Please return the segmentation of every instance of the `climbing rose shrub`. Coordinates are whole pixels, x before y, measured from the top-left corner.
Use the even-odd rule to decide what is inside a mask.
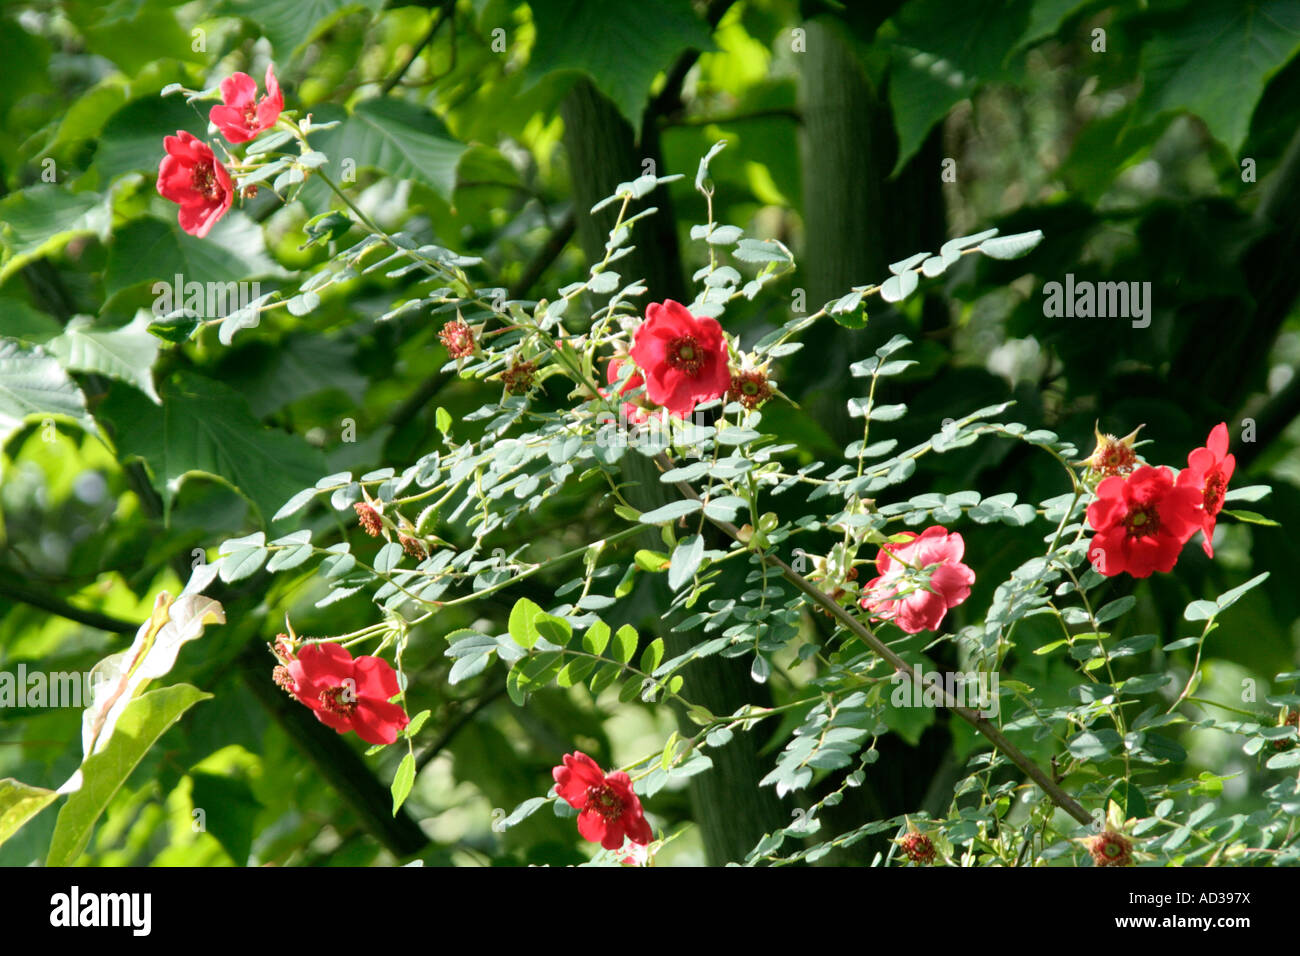
[[[569,817],[600,863],[646,865],[675,837],[654,814],[659,792],[713,768],[712,754],[740,734],[779,731],[762,785],[804,804],[798,821],[765,835],[739,863],[811,862],[877,834],[889,839],[885,865],[1126,864],[1180,859],[1189,832],[1201,857],[1285,865],[1300,859],[1295,828],[1278,829],[1296,805],[1296,783],[1283,777],[1263,794],[1253,823],[1227,826],[1178,780],[1178,745],[1160,733],[1195,688],[1201,649],[1219,617],[1267,574],[1186,608],[1199,633],[1118,637],[1136,579],[1172,573],[1197,531],[1208,557],[1235,470],[1227,423],[1216,425],[1182,470],[1143,460],[1137,426],[1122,439],[1099,431],[1089,457],[1054,432],[1006,420],[1011,403],[955,412],[922,443],[902,448],[891,433],[910,410],[883,398],[913,364],[902,334],[846,368],[857,394],[846,405],[862,432],[837,461],[817,461],[797,442],[782,442],[765,416],[784,399],[777,378],[814,322],[864,326],[866,302],[899,303],[967,255],[1011,259],[1031,252],[1041,234],[962,236],[891,266],[889,276],[747,336],[734,321],[795,266],[784,244],[711,219],[691,230],[705,257],[693,302],[647,300],[644,284],[617,271],[649,191],[680,176],[641,175],[596,207],[618,210],[604,259],[552,298],[526,302],[474,283],[474,261],[408,233],[386,231],[362,211],[310,138],[319,128],[286,104],[270,66],[261,99],[248,75],[227,77],[209,118],[232,146],[223,164],[210,145],[184,132],[164,140],[157,190],[178,205],[181,227],[199,238],[260,181],[289,203],[315,178],[338,200],[304,225],[304,246],[329,246],[326,260],[299,290],[281,289],[220,326],[223,343],[280,304],[300,311],[370,266],[425,274],[382,319],[430,324],[448,358],[444,370],[494,393],[477,412],[457,419],[437,409],[440,444],[373,473],[329,475],[283,504],[277,522],[319,508],[351,521],[348,536],[304,528],[270,540],[260,532],[227,542],[193,587],[295,568],[332,588],[321,604],[363,591],[375,602],[374,624],[349,634],[274,639],[269,677],[334,730],[405,750],[392,781],[395,811],[409,795],[416,773],[414,736],[440,730],[428,710],[409,714],[403,651],[431,641],[445,649],[453,685],[501,668],[514,705],[557,686],[623,707],[673,706],[691,722],[649,753],[621,754],[610,772],[580,749],[559,756],[553,784],[502,817],[504,832],[546,805]],[[971,726],[976,754],[942,813],[862,820],[846,832],[826,833],[821,812],[880,771],[878,742],[898,725],[898,692],[909,687]],[[993,441],[1022,443],[1060,463],[1057,492],[1041,501],[907,487],[918,460]],[[793,689],[782,704],[715,714],[692,698],[689,663],[716,654],[746,658],[760,684],[779,668]],[[545,554],[512,537],[514,525],[568,485],[584,480],[603,518],[575,526],[581,545]],[[1039,525],[1045,543],[978,604],[971,589],[990,563],[987,534],[967,539],[962,529]],[[519,581],[572,565],[578,574],[545,604],[512,597],[507,629],[444,627],[447,612],[506,597]],[[606,620],[639,583],[659,575],[670,596],[662,626],[691,636],[688,649],[668,655],[664,640]],[[1294,714],[1283,708],[1252,723],[1207,718],[1272,769],[1292,766]],[[1161,641],[1196,654],[1191,672],[1124,677],[1125,660]],[[999,677],[1026,654],[1075,672],[1075,694]],[[1035,647],[1022,623],[1043,614],[1055,619],[1062,637]],[[964,681],[945,683],[928,670],[928,652],[960,660]],[[709,168],[723,144],[701,159],[694,184],[712,210]],[[1168,699],[1149,704],[1150,694],[1168,685]]]

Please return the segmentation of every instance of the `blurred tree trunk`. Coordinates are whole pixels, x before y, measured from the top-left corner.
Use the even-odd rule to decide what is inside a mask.
[[[796,281],[805,293],[808,313],[847,293],[852,285],[876,281],[885,271],[886,258],[881,237],[882,202],[881,187],[889,167],[882,167],[875,114],[882,109],[876,92],[836,20],[820,17],[805,23],[807,51],[800,55],[804,241]],[[816,384],[806,387],[800,403],[841,445],[850,441],[849,430],[859,432],[861,427],[850,423],[842,396],[849,395],[849,363],[869,353],[870,336],[863,331],[847,330],[829,320],[815,324],[804,337],[804,349],[797,354],[787,377],[793,382]],[[827,363],[827,354],[844,357]]]
[[[886,93],[872,83],[841,23],[828,17],[807,22],[807,53],[801,57],[803,137],[802,141],[804,240],[799,279],[806,290],[809,312],[848,292],[850,287],[884,279],[888,263],[939,245],[945,239],[946,221],[940,180],[941,140],[938,129],[893,180],[887,179],[898,154]],[[866,356],[904,326],[901,316],[874,297],[868,301],[870,319],[865,329],[851,331],[828,319],[813,326],[790,380],[810,383],[799,402],[842,444],[861,437],[861,421],[849,418],[843,397],[854,394],[848,364]],[[931,728],[915,748],[893,734],[877,742],[881,758],[868,772],[863,786],[848,791],[842,803],[824,810],[821,838],[853,828],[865,822],[920,809],[950,742],[941,724]],[[886,834],[825,857],[827,863],[863,862],[888,849]],[[947,311],[937,298],[923,308],[925,328],[947,324]],[[820,794],[839,785],[844,773],[832,774],[818,789]]]
[[[596,202],[613,193],[618,184],[644,174],[643,159],[653,160],[656,174],[663,174],[653,114],[647,116],[638,149],[630,125],[589,81],[580,80],[561,106],[573,188],[578,238],[588,259],[599,262],[618,209],[610,207],[593,216],[589,211]],[[765,771],[760,765],[757,734],[737,734],[728,746],[709,750],[714,769],[691,778],[689,790],[694,820],[698,823],[709,863],[716,865],[743,859],[764,834],[790,821],[771,788],[758,786]],[[643,277],[649,291],[645,301],[691,300],[683,276],[671,198],[662,185],[643,201],[661,212],[636,224],[635,251],[620,260],[617,268],[626,278]],[[747,660],[714,656],[691,664],[684,673],[689,698],[719,715],[730,714],[746,703],[770,704],[766,689],[750,680]],[[622,460],[623,478],[637,484],[626,492],[636,506],[646,511],[671,500],[650,460],[630,449]],[[639,595],[651,603],[669,658],[704,640],[700,632],[672,633],[657,618],[671,602],[664,575],[645,575]],[[663,548],[655,529],[648,529],[642,547]],[[698,729],[679,712],[678,720],[684,735],[693,735]],[[724,546],[711,540],[710,547]]]

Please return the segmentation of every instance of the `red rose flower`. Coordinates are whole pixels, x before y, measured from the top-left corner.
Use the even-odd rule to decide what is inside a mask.
[[[1227,485],[1235,470],[1235,456],[1227,453],[1229,436],[1226,423],[1219,423],[1211,432],[1207,439],[1206,446],[1194,449],[1188,456],[1188,468],[1179,473],[1176,484],[1180,487],[1190,487],[1201,493],[1203,543],[1202,547],[1207,556],[1213,558],[1212,539],[1218,516],[1223,506]]]
[[[600,843],[607,850],[619,850],[623,845],[625,836],[633,843],[645,845],[653,841],[653,833],[643,814],[641,803],[633,791],[630,779],[626,773],[618,771],[606,775],[592,758],[581,752],[564,755],[562,765],[552,768],[557,794],[572,806],[580,810],[578,821],[579,832],[587,840]]]
[[[1184,544],[1202,526],[1201,493],[1194,487],[1176,487],[1170,468],[1143,466],[1126,478],[1116,476],[1104,479],[1097,487],[1096,498],[1087,508],[1087,521],[1096,532],[1089,547],[1088,559],[1099,572],[1107,576],[1114,576],[1126,571],[1136,578],[1148,577],[1154,569],[1165,573],[1172,569]]]
[[[698,402],[715,399],[726,393],[731,383],[727,350],[720,324],[714,318],[693,316],[682,304],[669,300],[663,303],[652,303],[647,308],[646,319],[634,333],[630,356],[645,374],[647,395],[650,401],[665,407],[673,414],[683,418],[690,414]]]
[[[233,187],[229,174],[208,145],[187,132],[178,130],[177,136],[163,138],[167,154],[160,163],[157,190],[161,196],[180,205],[178,217],[182,230],[201,239],[230,207],[233,200]]]
[[[276,123],[283,109],[283,96],[273,71],[273,66],[268,64],[265,77],[266,96],[256,102],[256,82],[244,72],[237,72],[223,80],[220,86],[223,104],[211,107],[209,119],[231,143],[241,143],[249,140]]]
[[[353,730],[369,744],[391,744],[410,721],[402,708],[389,700],[399,692],[396,671],[385,661],[379,657],[363,656],[353,659],[346,649],[336,643],[311,643],[302,647],[296,659],[288,665],[288,673],[293,682],[292,692],[304,704],[314,711],[318,720],[341,733]]]
[[[948,533],[943,526],[932,526],[919,535],[911,531],[909,541],[882,546],[876,560],[879,575],[867,583],[860,605],[882,620],[891,620],[909,634],[925,630],[936,631],[947,610],[964,602],[969,596],[975,577],[973,570],[961,561],[964,554],[964,541],[960,533]]]
[[[622,403],[621,408],[625,420],[631,424],[644,424],[648,419],[648,414],[646,409],[629,401]],[[606,371],[607,384],[613,385],[618,382],[625,359],[615,358],[609,362]],[[628,379],[618,391],[619,396],[625,395],[634,390],[643,386],[645,381],[642,375],[634,370]],[[604,389],[600,389],[600,394],[607,398],[611,397],[611,391]]]

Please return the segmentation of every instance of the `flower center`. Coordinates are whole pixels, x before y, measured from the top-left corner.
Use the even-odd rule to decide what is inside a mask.
[[[594,811],[607,821],[611,822],[618,819],[623,813],[623,802],[613,788],[606,784],[588,787],[586,808]]]
[[[1103,853],[1110,858],[1117,858],[1123,854],[1124,848],[1119,844],[1115,842],[1107,842],[1103,848]]]
[[[244,110],[244,118],[247,125],[252,126],[256,124],[257,120],[257,115],[255,107],[251,104]]]
[[[1160,528],[1158,516],[1154,507],[1148,506],[1147,508],[1130,513],[1125,522],[1128,530],[1128,534],[1132,537],[1157,534]]]
[[[1215,515],[1221,510],[1225,495],[1225,483],[1221,474],[1216,471],[1207,478],[1204,493],[1204,508],[1208,515]]]
[[[210,200],[218,200],[221,196],[221,189],[216,177],[212,162],[200,162],[193,167],[191,182],[194,189]]]
[[[318,698],[321,704],[326,711],[346,717],[351,717],[356,710],[357,704],[354,693],[348,688],[344,686],[338,686],[321,691]]]
[[[698,376],[703,366],[703,362],[699,345],[694,336],[684,335],[672,340],[669,346],[667,358],[669,364],[689,376],[694,377]]]

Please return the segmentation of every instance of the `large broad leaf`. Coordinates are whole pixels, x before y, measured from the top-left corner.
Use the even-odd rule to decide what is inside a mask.
[[[123,458],[139,457],[145,461],[168,514],[175,497],[186,478],[197,475],[218,479],[248,499],[267,524],[281,504],[327,471],[322,454],[300,438],[265,426],[253,416],[243,395],[220,383],[184,371],[160,390],[164,404],[159,409],[133,389],[114,388],[97,413],[115,425],[117,448]]]
[[[1300,0],[1264,0],[1260,3],[1237,0],[1214,0],[1197,3],[1188,13],[1162,26],[1143,47],[1143,67],[1146,75],[1141,104],[1147,117],[1166,111],[1190,110],[1204,121],[1212,134],[1236,155],[1245,139],[1254,109],[1269,79],[1300,50]]]
[[[1057,32],[1064,22],[1085,8],[1093,5],[1093,0],[1033,0],[1027,25],[1018,42],[1018,47],[1027,47]]]
[[[165,57],[204,63],[207,54],[193,49],[193,38],[187,28],[183,28],[173,8],[178,5],[170,0],[133,0],[117,3],[106,3],[101,0],[66,0],[60,6],[60,12],[73,22],[88,50],[116,63],[128,76],[137,75],[147,64]]]
[[[383,0],[225,0],[213,14],[231,14],[245,18],[257,24],[271,43],[280,61],[287,61],[290,55],[304,45],[339,16],[350,10],[363,10],[378,11],[383,5]]]
[[[0,447],[32,416],[57,415],[73,419],[85,429],[94,432],[95,426],[87,411],[84,395],[55,357],[38,348],[25,348],[17,342],[0,339]]]
[[[283,270],[266,255],[261,227],[242,213],[232,210],[216,224],[206,238],[200,239],[182,232],[174,215],[167,221],[151,218],[135,220],[116,232],[110,245],[105,282],[108,297],[141,283],[163,282],[174,287],[177,275],[181,277],[182,294],[184,283],[224,283],[249,280],[254,277],[283,274]]]
[[[66,148],[97,138],[103,129],[107,120],[126,104],[130,84],[120,73],[113,73],[72,101],[60,118],[56,129],[52,131],[50,139],[44,143],[43,155],[63,155]]]
[[[695,14],[689,0],[606,0],[596,3],[579,0],[529,0],[538,35],[529,60],[528,72],[536,78],[557,70],[576,70],[587,74],[637,130],[656,75],[670,68],[680,53],[689,49],[710,50],[713,46],[707,24]]]
[[[0,846],[29,820],[57,798],[58,794],[54,791],[28,785],[12,778],[0,779]]]
[[[980,83],[1007,79],[1006,58],[1015,49],[1029,22],[1030,0],[1008,0],[975,5],[956,11],[949,0],[916,0],[904,6],[897,20],[898,34],[893,50],[890,84],[890,100],[900,143],[896,171],[902,168],[923,142],[930,129],[957,103],[969,96]]]
[[[159,351],[159,340],[148,332],[151,314],[142,309],[132,322],[119,328],[108,330],[95,328],[93,319],[88,316],[76,316],[70,321],[62,335],[48,342],[46,348],[59,359],[66,369],[77,371],[99,373],[128,382],[138,388],[158,404],[160,400],[153,385],[152,367]]]
[[[185,683],[149,691],[132,700],[117,722],[117,729],[105,748],[86,759],[81,768],[82,786],[70,796],[58,816],[47,861],[47,866],[69,866],[81,855],[89,841],[96,822],[114,796],[147,752],[168,729],[194,704],[213,696]]]
[[[257,799],[248,783],[241,779],[196,770],[191,773],[193,783],[192,796],[194,807],[204,809],[206,831],[218,841],[238,866],[246,865],[251,850],[258,816],[264,808]]]
[[[354,363],[356,348],[353,343],[342,338],[303,334],[289,336],[275,343],[258,342],[232,353],[218,368],[218,377],[245,396],[254,415],[260,417],[274,413],[299,400],[326,390],[341,390],[357,403],[361,402],[369,382],[357,369]]]
[[[62,324],[46,313],[37,309],[20,299],[0,297],[0,335],[34,345],[41,345],[61,334],[63,330]]]
[[[175,599],[165,590],[157,596],[150,619],[143,623],[129,648],[105,658],[95,665],[90,674],[91,696],[82,716],[83,765],[93,756],[109,746],[123,716],[131,703],[153,679],[166,675],[174,665],[181,646],[201,636],[207,624],[225,624],[224,609],[220,603],[197,592],[214,580],[216,570],[205,565],[197,569],[181,595]],[[73,792],[83,784],[84,772],[79,768],[60,789],[61,793]]]
[[[208,103],[187,104],[180,96],[162,97],[152,95],[129,103],[110,116],[100,135],[93,168],[99,172],[101,189],[117,177],[130,172],[137,172],[155,175],[165,154],[163,138],[182,129],[202,139],[206,139]]]
[[[21,190],[0,200],[0,283],[29,262],[60,250],[76,237],[89,234],[106,237],[111,219],[109,208],[104,198],[96,193],[76,193],[52,184],[41,184]]]
[[[378,98],[360,102],[351,114],[345,116],[336,109],[325,108],[312,111],[317,122],[342,119],[338,127],[311,135],[313,145],[329,157],[328,172],[338,181],[344,163],[350,160],[356,170],[371,168],[401,179],[411,179],[428,185],[445,198],[450,199],[455,186],[457,164],[467,147],[453,139],[443,123],[435,114],[419,106],[394,98]]]
[[[6,69],[4,83],[0,85],[0,117],[4,117],[12,105],[30,93],[40,90],[49,90],[52,85],[47,71],[50,52],[50,43],[46,36],[39,36],[20,25],[16,16],[10,16],[0,26],[0,62],[20,68]],[[18,144],[11,142],[0,147],[5,153]],[[6,135],[5,140],[12,139]]]

